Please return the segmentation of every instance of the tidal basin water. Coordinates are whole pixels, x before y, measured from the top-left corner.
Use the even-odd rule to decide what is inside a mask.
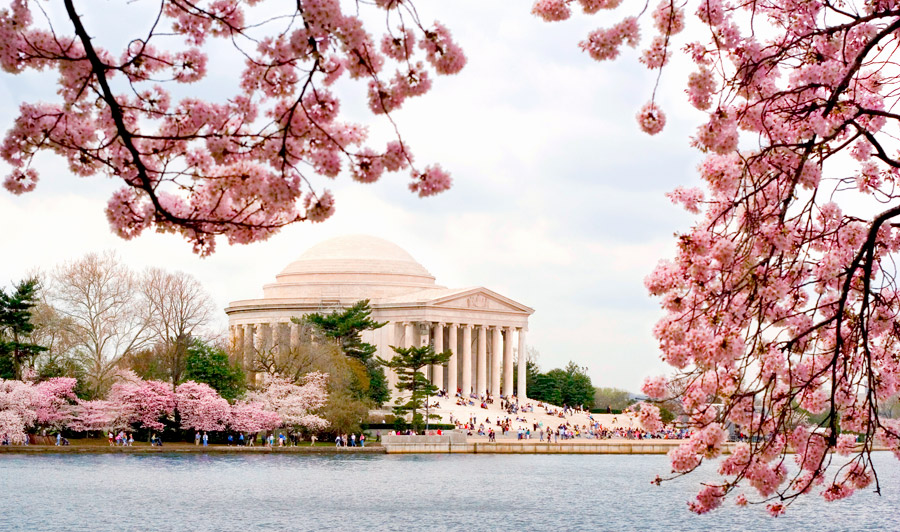
[[[900,531],[900,464],[884,452],[877,459],[883,491],[881,496],[865,491],[845,501],[826,503],[818,497],[792,505],[784,516],[772,520],[761,507],[737,508],[730,502],[712,515],[696,516],[688,513],[685,502],[696,492],[700,475],[653,487],[649,480],[668,469],[666,456],[554,455],[243,455],[29,455],[0,453],[0,530],[331,530],[508,530],[717,531],[721,530],[814,531]]]

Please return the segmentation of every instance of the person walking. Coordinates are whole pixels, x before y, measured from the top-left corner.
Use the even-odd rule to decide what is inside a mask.
[[[201,441],[201,435],[199,431],[196,431],[195,434],[195,446],[199,446]]]

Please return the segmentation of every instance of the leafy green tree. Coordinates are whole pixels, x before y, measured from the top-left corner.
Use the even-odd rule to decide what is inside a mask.
[[[422,369],[427,366],[445,364],[450,358],[452,353],[448,350],[436,354],[432,345],[404,348],[391,346],[396,353],[392,359],[388,361],[378,358],[379,363],[394,370],[398,378],[396,386],[401,395],[407,397],[405,403],[403,397],[397,399],[397,404],[393,409],[396,416],[403,417],[408,413],[412,414],[411,423],[417,432],[425,420],[420,412],[426,399],[437,392],[438,388],[427,379]]]
[[[539,373],[534,376],[532,381],[527,382],[528,388],[528,396],[534,399],[558,405],[579,406],[590,406],[594,404],[594,388],[589,377],[586,372],[588,368],[579,366],[572,361],[563,369],[556,368],[545,373]]]
[[[7,293],[0,288],[0,358],[6,359],[5,363],[0,364],[0,371],[7,374],[11,373],[13,378],[21,379],[24,366],[40,353],[48,349],[28,341],[35,327],[32,321],[33,308],[38,304],[37,294],[40,287],[38,279],[33,277],[24,280],[17,284],[12,292]]]
[[[612,387],[597,387],[594,391],[594,407],[600,409],[623,410],[632,402],[631,397],[629,392],[625,390]]]
[[[594,387],[589,376],[587,374],[587,367],[583,366],[579,366],[573,362],[569,362],[564,370],[566,376],[563,397],[564,404],[571,406],[581,406],[589,408],[594,404]]]
[[[345,355],[360,361],[366,367],[367,379],[359,379],[353,385],[354,391],[362,397],[367,397],[377,404],[382,404],[390,399],[390,392],[384,370],[373,357],[377,349],[374,345],[362,341],[361,332],[368,330],[375,330],[384,326],[387,322],[377,322],[371,319],[372,310],[368,300],[363,300],[346,309],[327,314],[314,313],[306,316],[305,320],[319,329],[328,337],[336,341]]]
[[[542,401],[557,405],[564,405],[563,392],[566,376],[564,371],[557,368],[544,373],[540,373],[535,376],[533,383],[529,386],[528,391],[529,397]]]
[[[208,384],[217,391],[225,399],[232,401],[243,394],[245,378],[243,371],[239,366],[231,364],[225,351],[195,338],[188,347],[184,380],[191,380]]]
[[[319,414],[329,422],[329,430],[333,433],[354,433],[360,431],[360,423],[368,418],[370,402],[358,399],[347,389],[329,391],[328,401]]]

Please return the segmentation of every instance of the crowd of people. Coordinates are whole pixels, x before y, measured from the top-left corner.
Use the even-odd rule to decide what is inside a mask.
[[[457,430],[465,431],[468,436],[478,436],[487,437],[489,441],[496,441],[497,436],[510,437],[514,433],[517,440],[525,440],[536,439],[542,442],[554,442],[570,440],[578,438],[595,439],[680,439],[689,438],[692,432],[687,429],[668,426],[656,432],[649,432],[637,426],[631,412],[624,412],[621,424],[617,415],[605,426],[589,412],[581,408],[565,406],[559,407],[541,402],[520,404],[501,398],[500,407],[507,415],[486,416],[483,420],[472,412],[467,419],[460,419],[450,414],[450,423],[456,426]],[[526,418],[524,414],[537,412],[563,420],[557,424],[547,425],[542,421]],[[457,404],[463,406],[474,406],[475,402],[458,396]],[[586,416],[587,422],[578,423],[570,420],[575,415]]]
[[[340,434],[336,436],[335,441],[336,447],[365,447],[366,437],[365,433],[361,432],[357,438],[357,435],[352,433],[349,436],[349,440],[347,434]]]
[[[112,432],[114,431],[109,431],[107,435],[108,437],[108,441],[110,446],[133,446],[134,442],[134,438],[132,433],[127,433],[124,431],[120,431],[117,433]]]

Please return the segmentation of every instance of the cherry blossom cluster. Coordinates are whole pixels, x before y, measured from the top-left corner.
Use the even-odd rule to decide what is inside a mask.
[[[167,421],[180,420],[180,428],[203,431],[231,430],[251,433],[274,430],[281,427],[302,428],[313,431],[327,428],[328,422],[316,413],[327,403],[327,375],[317,372],[308,374],[299,386],[277,376],[269,377],[260,389],[232,405],[207,384],[187,381],[174,388],[166,382],[142,379],[130,371],[120,371],[105,399],[81,400],[73,393],[77,382],[75,378],[54,378],[36,384],[30,381],[0,380],[0,439],[18,443],[24,439],[27,431],[39,428],[60,429],[67,428],[77,431],[100,431],[124,429],[164,430]]]
[[[641,49],[637,59],[652,69],[664,69],[670,53],[681,50],[695,67],[686,80],[687,102],[707,114],[690,141],[705,157],[698,169],[704,189],[677,187],[668,197],[696,217],[695,226],[678,236],[675,256],[660,263],[644,282],[666,313],[653,330],[663,359],[675,369],[673,375],[648,379],[643,389],[651,401],[665,401],[690,424],[695,436],[670,454],[674,475],[689,473],[706,460],[719,460],[719,480],[707,483],[688,507],[699,514],[718,508],[734,491],[737,505],[765,504],[770,515],[780,515],[800,495],[814,492],[829,501],[845,498],[861,488],[879,488],[869,454],[875,445],[886,445],[900,458],[900,422],[882,416],[880,407],[900,394],[900,289],[897,285],[897,255],[900,250],[900,144],[897,139],[900,79],[893,74],[893,55],[900,44],[900,16],[894,2],[787,0],[737,3],[718,0],[662,1],[655,6],[605,2],[596,9],[617,9],[612,26],[592,31],[580,47],[597,60],[615,59],[623,42]],[[533,13],[553,22],[574,16],[574,0],[535,2]],[[640,128],[650,134],[660,134],[666,119],[653,99],[636,114]],[[721,459],[726,425],[748,437]],[[641,421],[654,426],[657,412],[641,406]],[[639,40],[642,29],[652,34],[649,42]]]
[[[452,75],[462,70],[467,58],[444,25],[423,25],[409,0],[380,1],[364,9],[384,9],[387,23],[380,41],[363,23],[360,14],[335,0],[313,0],[284,4],[254,0],[164,0],[156,17],[119,51],[102,49],[90,36],[103,29],[87,27],[82,11],[100,6],[64,0],[69,29],[51,25],[25,0],[12,0],[0,13],[0,68],[9,73],[53,69],[59,73],[57,102],[24,102],[0,146],[0,155],[12,168],[3,185],[17,195],[34,189],[40,177],[36,156],[47,150],[62,156],[76,177],[106,175],[121,182],[121,188],[109,198],[106,214],[113,231],[124,239],[133,238],[147,229],[181,233],[201,255],[213,252],[218,234],[235,244],[263,240],[285,225],[297,221],[322,221],[334,212],[334,199],[315,177],[335,178],[343,173],[364,184],[378,180],[384,172],[410,171],[412,190],[422,196],[436,194],[450,187],[450,176],[436,165],[417,170],[408,145],[398,138],[381,151],[366,145],[366,129],[342,119],[341,102],[332,86],[342,77],[368,83],[370,110],[376,114],[388,114],[431,88],[433,75]],[[239,91],[220,101],[175,96],[171,85],[205,83],[209,69],[209,50],[217,39],[233,44],[235,60],[244,62],[239,74]]]

